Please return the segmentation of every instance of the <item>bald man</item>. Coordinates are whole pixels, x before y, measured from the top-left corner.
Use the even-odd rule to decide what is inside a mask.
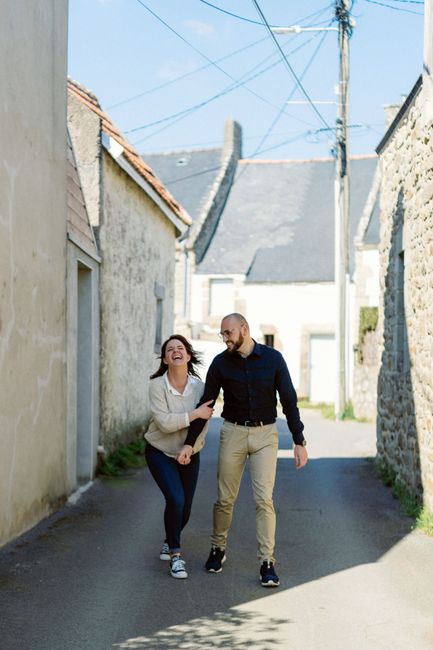
[[[303,430],[304,426],[300,419],[296,395],[287,366],[281,353],[252,339],[247,321],[240,313],[233,313],[224,317],[221,323],[220,335],[227,349],[215,357],[208,371],[203,396],[200,403],[216,400],[222,387],[224,394],[224,404],[222,414],[224,421],[220,435],[218,466],[218,497],[213,509],[213,533],[211,537],[211,551],[205,567],[208,572],[219,573],[226,558],[226,544],[234,507],[246,461],[250,459],[250,471],[256,508],[256,533],[260,566],[259,577],[262,587],[277,587],[280,583],[274,567],[275,560],[274,555],[276,520],[272,497],[276,471],[278,444],[278,435],[276,423],[278,394],[294,443],[294,457],[296,469],[301,469],[307,462],[308,458]],[[194,444],[206,421],[198,419],[191,423],[184,446],[177,456],[180,463],[188,463]]]

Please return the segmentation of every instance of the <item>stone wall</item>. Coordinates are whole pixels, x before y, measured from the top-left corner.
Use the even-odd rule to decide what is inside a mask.
[[[381,365],[378,386],[378,454],[397,471],[398,478],[421,497],[429,509],[433,510],[433,436],[432,432],[433,376],[433,151],[433,94],[430,83],[418,83],[409,100],[400,112],[386,137],[379,147],[383,177],[381,193],[381,231],[380,264],[381,297],[379,313],[379,334],[382,345]],[[398,292],[403,277],[404,292]],[[404,313],[401,319],[402,302],[404,300]]]
[[[149,376],[157,367],[155,346],[157,315],[157,298],[162,297],[162,341],[173,333],[175,243],[175,229],[160,209],[117,164],[107,152],[103,153],[103,198],[104,214],[99,231],[101,256],[100,289],[101,327],[100,331],[101,359],[100,413],[101,443],[110,449],[132,438],[147,422],[149,415],[148,392]]]

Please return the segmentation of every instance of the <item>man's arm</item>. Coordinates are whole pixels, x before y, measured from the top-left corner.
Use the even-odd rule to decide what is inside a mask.
[[[197,405],[197,407],[206,402],[212,400],[215,402],[218,397],[221,387],[221,380],[215,359],[210,366],[206,376],[204,392],[200,400]],[[207,421],[207,420],[199,418],[190,423],[184,444],[193,447],[196,441]]]
[[[284,358],[280,354],[280,360],[276,374],[276,388],[278,392],[283,411],[286,417],[288,426],[292,434],[295,445],[302,444],[304,437],[303,432],[304,426],[301,420],[297,404],[297,396]]]

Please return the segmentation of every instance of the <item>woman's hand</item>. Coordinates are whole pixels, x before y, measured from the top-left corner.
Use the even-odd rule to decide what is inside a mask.
[[[191,445],[184,445],[181,449],[176,455],[176,459],[179,464],[185,465],[189,464],[193,449]]]
[[[207,420],[211,418],[214,411],[214,407],[210,406],[213,402],[213,400],[209,400],[198,407],[188,414],[190,422],[196,419],[203,419]]]

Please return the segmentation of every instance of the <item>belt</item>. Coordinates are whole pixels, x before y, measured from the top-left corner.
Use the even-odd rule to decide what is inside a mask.
[[[247,427],[258,427],[274,423],[276,419],[266,419],[258,421],[254,421],[250,420],[239,422],[241,421],[231,421],[226,418],[227,421],[235,425]]]

